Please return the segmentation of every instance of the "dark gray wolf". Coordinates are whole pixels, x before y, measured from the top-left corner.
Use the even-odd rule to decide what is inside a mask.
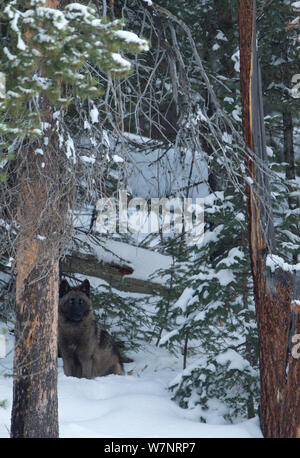
[[[81,285],[75,288],[71,287],[67,281],[63,280],[60,284],[59,294],[58,343],[59,353],[63,360],[64,373],[68,376],[91,379],[98,376],[104,376],[110,374],[124,375],[124,371],[122,361],[117,344],[111,335],[99,325],[96,320],[90,296],[90,285],[88,280],[83,281]]]

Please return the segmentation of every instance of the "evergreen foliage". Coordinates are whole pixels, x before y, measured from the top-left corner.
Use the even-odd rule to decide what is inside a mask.
[[[106,328],[116,337],[117,341],[122,343],[122,347],[125,351],[137,351],[143,343],[149,341],[151,325],[151,317],[145,305],[146,300],[143,296],[139,297],[134,297],[120,294],[107,285],[92,289],[92,299],[96,313],[101,324]]]
[[[257,410],[259,390],[258,385],[258,357],[255,312],[251,287],[251,277],[247,238],[247,225],[244,198],[228,191],[211,194],[205,199],[205,229],[204,239],[201,245],[188,250],[188,258],[183,264],[180,282],[183,292],[180,299],[170,306],[169,321],[174,326],[163,335],[160,343],[174,349],[180,349],[184,356],[184,371],[169,384],[175,400],[183,407],[190,408],[200,405],[204,410],[212,406],[214,402],[222,403],[225,418],[232,421],[240,417],[253,417]]]
[[[50,105],[58,109],[65,107],[75,98],[96,98],[103,92],[99,82],[85,69],[86,62],[96,63],[103,72],[108,73],[112,76],[123,77],[131,70],[131,63],[120,55],[121,50],[131,53],[148,50],[148,43],[130,32],[123,31],[124,20],[117,20],[110,22],[104,18],[99,18],[95,8],[78,3],[68,3],[62,11],[44,6],[46,0],[29,0],[25,2],[15,0],[1,6],[0,16],[6,25],[6,37],[4,45],[1,49],[1,72],[5,75],[6,85],[5,98],[0,100],[0,111],[2,115],[0,126],[0,134],[4,137],[1,146],[7,146],[5,140],[23,136],[41,136],[45,127],[44,114]],[[11,159],[10,155],[2,154],[1,161]]]

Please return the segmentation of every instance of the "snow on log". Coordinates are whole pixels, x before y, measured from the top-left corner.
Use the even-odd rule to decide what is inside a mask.
[[[124,291],[145,294],[168,294],[169,288],[165,283],[168,278],[155,273],[158,269],[170,269],[172,262],[172,258],[143,248],[133,246],[125,243],[112,240],[102,240],[100,244],[89,241],[89,250],[73,249],[71,253],[65,256],[61,263],[61,269],[63,273],[78,273],[82,275],[100,278],[109,283],[111,287]],[[86,235],[79,236],[82,241],[86,241]]]

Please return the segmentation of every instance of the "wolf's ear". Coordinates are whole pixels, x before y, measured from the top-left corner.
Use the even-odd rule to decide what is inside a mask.
[[[82,284],[80,285],[79,290],[81,291],[89,297],[90,295],[90,285],[89,280],[85,279],[87,280],[84,280]]]
[[[67,280],[62,280],[59,287],[59,296],[60,298],[67,294],[70,290],[71,288]]]

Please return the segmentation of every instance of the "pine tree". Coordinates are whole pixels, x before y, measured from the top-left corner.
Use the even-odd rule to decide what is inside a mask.
[[[14,201],[13,218],[17,220],[16,262],[17,266],[16,289],[14,376],[14,392],[11,433],[11,437],[56,437],[58,433],[57,408],[57,329],[58,265],[61,245],[65,242],[69,203],[74,189],[74,172],[77,162],[73,138],[64,130],[63,112],[72,99],[97,97],[101,92],[97,81],[91,78],[84,68],[86,61],[97,62],[103,71],[115,76],[125,76],[130,70],[130,63],[121,56],[120,51],[135,52],[148,49],[147,42],[128,32],[122,31],[123,21],[109,22],[98,17],[94,8],[77,3],[67,4],[63,10],[57,10],[58,2],[48,2],[44,0],[29,0],[25,2],[14,0],[1,7],[1,19],[6,22],[8,39],[1,53],[1,69],[6,77],[6,94],[0,105],[1,114],[0,133],[2,137],[1,148],[5,148],[4,159],[8,159],[7,154],[14,154],[13,169],[8,176],[8,181],[5,190],[9,189],[9,179],[13,172],[13,183],[18,192],[9,198]]]
[[[184,371],[169,384],[175,400],[183,407],[193,408],[198,405],[205,409],[212,406],[212,398],[216,399],[223,406],[222,410],[226,420],[233,421],[240,417],[253,417],[257,411],[259,393],[258,380],[258,361],[255,316],[251,286],[247,237],[247,225],[244,200],[240,196],[233,193],[216,192],[205,198],[205,220],[206,228],[202,245],[192,248],[182,270],[181,281],[185,288],[181,298],[171,306],[169,321],[174,327],[162,336],[161,343],[173,347],[180,347],[185,356]]]

